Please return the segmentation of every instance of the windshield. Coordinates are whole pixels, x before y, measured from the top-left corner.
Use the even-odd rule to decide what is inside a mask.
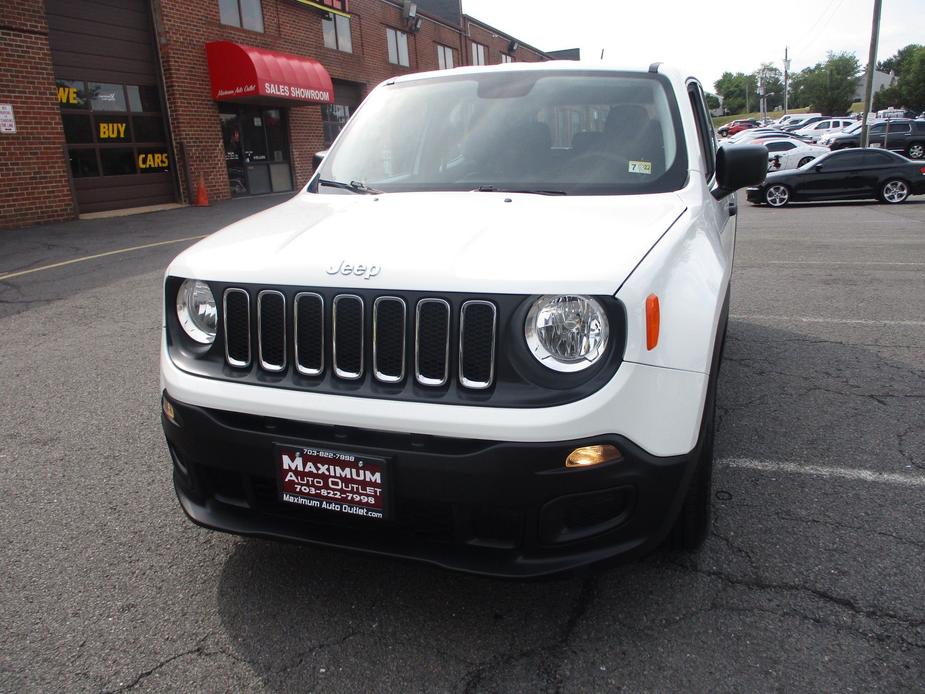
[[[399,82],[377,89],[354,115],[323,163],[311,190],[323,193],[492,190],[554,194],[631,194],[678,190],[687,179],[687,162],[680,135],[678,108],[662,77],[599,72],[520,71],[516,72],[485,72]]]

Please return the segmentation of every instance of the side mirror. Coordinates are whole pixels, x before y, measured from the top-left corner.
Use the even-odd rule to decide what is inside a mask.
[[[328,153],[328,150],[325,150],[317,152],[313,155],[312,165],[313,163],[313,170],[317,170],[320,166]]]
[[[743,187],[756,186],[764,182],[767,172],[769,157],[768,149],[762,145],[722,145],[717,152],[716,167],[716,185],[711,192],[712,196],[718,200]]]

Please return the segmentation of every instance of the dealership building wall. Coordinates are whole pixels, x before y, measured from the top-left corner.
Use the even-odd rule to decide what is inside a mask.
[[[13,106],[16,133],[0,133],[0,228],[62,220],[74,217],[76,213],[68,175],[65,142],[56,94],[43,0],[19,0],[0,3],[0,77],[0,103]]]
[[[311,177],[313,153],[325,149],[348,116],[377,83],[396,75],[473,63],[472,42],[484,45],[485,64],[548,59],[548,55],[470,17],[463,17],[458,0],[418,0],[416,17],[408,17],[408,6],[387,0],[351,0],[348,7],[335,0],[24,0],[0,8],[0,59],[13,68],[0,73],[0,104],[11,103],[16,118],[17,134],[0,134],[0,229],[70,218],[82,213],[171,202],[188,203],[202,182],[211,201],[242,195],[295,190]],[[333,105],[278,98],[218,98],[214,96],[206,45],[223,41],[319,63],[333,81]],[[348,10],[340,15],[328,13],[320,4]],[[249,13],[259,7],[259,22]]]

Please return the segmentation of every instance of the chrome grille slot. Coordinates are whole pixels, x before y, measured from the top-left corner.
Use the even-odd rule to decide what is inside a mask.
[[[223,309],[225,340],[225,354],[226,362],[231,366],[237,368],[248,368],[251,363],[250,299],[249,294],[244,289],[236,288],[230,288],[225,291],[223,299]]]
[[[416,308],[415,331],[415,377],[418,383],[429,386],[442,386],[447,383],[449,374],[450,307],[448,302],[442,299],[428,298],[419,301]]]
[[[375,300],[373,308],[372,338],[373,372],[376,379],[386,383],[396,383],[402,381],[405,375],[406,309],[405,301],[399,297],[383,296]]]
[[[362,378],[364,366],[364,302],[359,296],[343,294],[335,297],[333,301],[332,324],[332,344],[333,364],[335,375],[345,380],[356,380]]]
[[[460,313],[459,372],[460,385],[472,389],[485,389],[491,387],[494,379],[497,311],[493,303],[480,300],[469,300],[462,305]]]
[[[313,292],[303,292],[296,295],[294,301],[294,340],[296,368],[300,374],[308,376],[318,376],[324,371],[324,301],[322,296]]]
[[[277,373],[284,371],[286,367],[286,318],[285,297],[281,292],[274,290],[264,290],[259,293],[257,307],[259,361],[261,368],[267,371]]]

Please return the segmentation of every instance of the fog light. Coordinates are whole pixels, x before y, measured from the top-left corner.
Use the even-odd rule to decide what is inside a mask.
[[[617,460],[622,458],[621,452],[614,445],[592,445],[578,448],[571,452],[566,459],[565,464],[567,468],[579,468],[592,466],[606,462]]]
[[[162,408],[165,415],[175,426],[180,426],[176,413],[175,409],[171,402],[165,397],[167,396],[162,396]]]

